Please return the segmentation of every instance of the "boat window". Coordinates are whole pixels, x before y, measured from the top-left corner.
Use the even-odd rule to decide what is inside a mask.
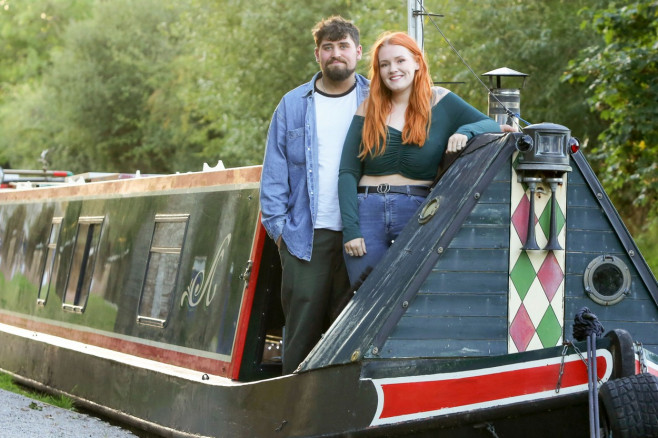
[[[94,265],[97,255],[102,225],[104,217],[80,217],[78,221],[78,225],[66,288],[62,306],[64,310],[82,313],[86,305],[93,278]]]
[[[51,225],[51,229],[46,252],[44,256],[41,282],[37,298],[37,304],[41,305],[45,305],[51,285],[52,278],[56,277],[57,270],[58,266],[55,263],[56,248],[62,221],[62,217],[53,217]]]
[[[630,293],[631,277],[627,265],[618,257],[607,255],[597,257],[590,262],[585,271],[584,276],[584,283],[585,291],[592,300],[599,304],[608,306],[615,304],[623,300]]]
[[[189,216],[187,213],[177,215],[156,215],[150,251],[147,263],[146,274],[139,303],[137,321],[142,324],[158,327],[164,327],[173,302],[174,293],[179,271],[181,254],[185,238]]]

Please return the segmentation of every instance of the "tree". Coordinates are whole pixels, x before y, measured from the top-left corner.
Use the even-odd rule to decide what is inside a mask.
[[[178,59],[179,72],[183,80],[180,91],[187,98],[181,133],[199,148],[198,159],[211,162],[221,159],[229,166],[258,164],[262,162],[266,133],[274,109],[284,93],[308,80],[317,69],[313,54],[314,45],[310,29],[320,18],[338,14],[349,17],[348,0],[335,0],[320,2],[304,1],[292,7],[284,0],[253,0],[247,9],[241,1],[229,0],[216,3],[198,0],[194,2],[181,21],[180,33],[185,36],[184,55]]]
[[[521,92],[521,116],[530,123],[551,122],[569,127],[574,135],[587,144],[587,140],[596,138],[601,129],[601,125],[597,117],[589,113],[584,99],[577,98],[584,95],[584,86],[577,84],[566,84],[560,80],[570,61],[580,49],[595,37],[595,31],[578,29],[583,18],[579,12],[586,6],[595,7],[607,4],[607,0],[548,0],[539,2],[479,0],[465,0],[458,2],[440,0],[427,3],[426,7],[430,12],[444,14],[443,18],[432,18],[448,39],[486,86],[481,85],[450,47],[428,18],[425,22],[425,49],[431,64],[431,70],[436,81],[454,81],[462,83],[445,85],[484,112],[487,111],[487,95],[488,79],[479,75],[501,67],[507,67],[529,75]],[[513,81],[508,81],[511,89],[520,86]]]
[[[54,136],[55,148],[60,159],[75,163],[76,170],[102,169],[108,171],[124,171],[128,169],[140,169],[144,172],[170,171],[168,163],[177,145],[153,140],[162,140],[167,136],[154,136],[149,121],[151,98],[173,80],[170,64],[176,53],[176,44],[168,29],[178,16],[172,1],[144,0],[139,2],[116,0],[111,2],[100,2],[95,9],[93,18],[73,24],[67,30],[65,48],[54,57],[54,69],[44,82],[50,98],[50,107],[55,109],[57,117],[54,122],[63,129]]]
[[[37,102],[43,99],[43,94],[40,88],[42,75],[52,67],[52,53],[62,46],[64,33],[70,21],[82,19],[89,16],[94,0],[32,0],[28,2],[21,2],[2,0],[0,4],[0,33],[3,37],[0,41],[0,121],[0,166],[23,162],[23,153],[29,156],[34,155],[35,160],[28,167],[36,166],[36,160],[44,145],[44,139],[49,138],[52,133],[45,133],[42,129],[42,120],[48,116],[40,111]]]
[[[91,8],[92,0],[85,1],[67,0],[33,0],[26,2],[3,0],[0,3],[0,31],[2,35],[0,46],[0,78],[1,90],[5,91],[11,85],[39,80],[44,71],[50,67],[50,56],[53,49],[61,46],[63,33],[67,26],[69,20],[80,19],[88,16]]]
[[[655,0],[645,0],[597,11],[583,26],[595,30],[604,44],[587,47],[571,65],[571,69],[565,76],[565,80],[586,85],[590,96],[587,101],[592,112],[599,115],[608,124],[598,138],[598,144],[591,150],[598,169],[598,175],[617,208],[621,211],[631,232],[636,235],[637,242],[651,266],[658,267],[658,174],[657,170],[658,152],[658,128],[655,123],[658,113],[658,5]]]
[[[564,78],[573,83],[585,83],[591,95],[587,100],[591,110],[608,124],[598,138],[598,143],[592,151],[593,157],[601,163],[600,178],[616,204],[625,214],[628,223],[633,232],[645,229],[649,222],[658,220],[658,128],[655,123],[658,115],[658,5],[654,0],[645,0],[632,3],[622,7],[613,7],[596,12],[592,20],[584,22],[584,26],[595,30],[606,44],[587,47],[571,65],[571,69]]]

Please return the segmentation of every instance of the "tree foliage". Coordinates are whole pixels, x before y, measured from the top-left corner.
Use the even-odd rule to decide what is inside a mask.
[[[284,0],[253,0],[248,7],[236,0],[140,1],[116,0],[112,2],[86,0],[88,16],[73,17],[64,32],[60,27],[48,50],[42,49],[48,67],[36,81],[2,82],[10,88],[10,99],[0,109],[0,144],[12,166],[29,166],[43,149],[49,149],[54,164],[77,171],[141,169],[144,173],[198,170],[203,161],[213,163],[221,158],[228,167],[261,163],[267,127],[274,107],[284,93],[306,81],[317,71],[311,29],[319,18],[339,14],[354,20],[360,26],[365,56],[358,70],[366,75],[369,62],[368,50],[383,30],[407,30],[407,2],[403,0],[363,1],[344,0],[304,1],[293,8]],[[531,121],[548,121],[570,125],[581,138],[598,133],[597,119],[586,111],[584,100],[568,99],[581,84],[566,85],[559,80],[569,60],[595,31],[572,32],[582,18],[575,13],[589,0],[496,3],[492,0],[467,0],[459,3],[443,0],[425,1],[426,11],[444,14],[444,18],[425,18],[425,48],[436,80],[464,82],[446,85],[486,112],[486,91],[435,30],[431,20],[436,22],[478,75],[503,65],[531,75],[522,94],[522,116]],[[36,0],[38,7],[23,11],[24,16],[39,17],[48,0]],[[55,9],[69,11],[74,0],[52,0]]]
[[[40,133],[42,121],[45,115],[34,108],[34,104],[41,100],[44,94],[40,87],[42,78],[52,66],[52,56],[55,51],[62,47],[64,34],[70,22],[87,18],[91,11],[91,2],[71,0],[40,0],[24,1],[0,0],[0,118],[0,165],[6,166],[22,160],[24,150],[31,157],[36,151],[36,158],[48,142],[49,137]],[[21,132],[26,132],[27,136],[17,135]]]
[[[5,91],[7,86],[19,83],[32,82],[39,79],[50,66],[50,56],[53,50],[61,46],[63,33],[71,20],[77,20],[86,18],[90,11],[90,2],[71,0],[40,0],[22,1],[0,0],[0,59],[0,90]]]
[[[222,159],[227,167],[261,164],[266,134],[273,110],[284,93],[309,80],[318,69],[314,59],[311,28],[321,18],[340,13],[360,26],[364,58],[357,71],[367,75],[370,48],[383,30],[407,30],[407,0],[302,0],[292,3],[285,0],[145,0],[0,0],[0,166],[36,168],[42,151],[48,149],[51,166],[79,172],[98,171],[186,172],[200,170],[203,162],[213,164]],[[655,123],[658,97],[656,0],[611,3],[607,0],[496,1],[492,0],[425,0],[425,12],[444,15],[424,17],[425,50],[434,78],[486,113],[488,80],[480,74],[504,66],[529,75],[521,92],[521,116],[530,123],[551,122],[565,125],[580,139],[584,150],[633,232],[643,231],[641,240],[648,246],[657,239],[658,215],[656,168],[658,136]],[[503,86],[515,88],[521,84],[505,78]]]
[[[56,110],[55,122],[64,129],[58,131],[54,138],[59,155],[83,162],[89,168],[105,167],[108,171],[119,171],[129,164],[135,167],[155,171],[165,171],[167,160],[175,154],[175,145],[166,141],[166,137],[153,132],[155,127],[149,125],[152,98],[172,81],[172,73],[169,66],[178,49],[168,27],[178,17],[173,5],[165,6],[159,0],[143,0],[139,2],[124,0],[98,3],[93,18],[70,25],[68,29],[65,48],[54,57],[54,67],[44,84],[52,101],[50,107]]]
[[[209,161],[221,159],[229,166],[256,164],[262,162],[266,133],[273,110],[284,93],[309,80],[318,69],[313,53],[314,45],[311,29],[320,18],[338,14],[353,20],[360,26],[363,35],[362,46],[367,47],[375,41],[374,29],[379,32],[403,17],[403,3],[399,0],[387,0],[379,2],[379,7],[347,0],[307,1],[296,3],[293,9],[286,0],[253,0],[246,9],[243,2],[229,0],[216,3],[196,0],[180,20],[181,33],[185,35],[184,54],[177,62],[182,79],[180,92],[185,96],[186,107],[182,115],[180,132],[192,143],[199,147],[198,158]]]
[[[445,17],[432,19],[454,47],[483,82],[485,86],[477,80],[431,23],[425,25],[426,47],[436,81],[454,81],[462,83],[445,85],[483,111],[487,109],[487,89],[490,85],[488,78],[479,75],[498,68],[507,67],[528,75],[524,84],[519,79],[503,78],[502,88],[516,88],[524,85],[521,91],[521,117],[530,123],[552,122],[569,127],[574,135],[583,140],[596,137],[602,126],[588,111],[584,98],[577,98],[585,89],[579,84],[564,84],[560,79],[570,60],[577,55],[580,49],[595,40],[595,32],[591,30],[579,31],[580,24],[584,18],[579,12],[587,5],[594,7],[607,4],[607,0],[549,0],[533,2],[515,0],[506,2],[491,0],[465,0],[458,2],[442,0],[430,4]]]
[[[170,23],[178,17],[175,7],[156,0],[144,0],[137,3],[125,0],[94,3],[93,13],[88,19],[75,21],[69,24],[61,39],[61,47],[51,51],[51,65],[39,83],[22,84],[12,88],[13,94],[2,109],[1,144],[10,155],[12,165],[28,165],[30,157],[38,156],[42,149],[49,149],[53,165],[80,171],[99,169],[110,171],[140,168],[150,171],[164,171],[168,160],[175,156],[175,145],[164,140],[168,137],[150,124],[150,105],[152,97],[171,82],[172,73],[169,65],[177,50],[174,38],[169,33]]]
[[[583,24],[600,34],[606,44],[586,47],[571,65],[571,69],[564,77],[571,82],[586,84],[589,92],[588,102],[590,109],[606,122],[606,126],[599,136],[597,144],[592,150],[591,158],[599,162],[599,176],[613,198],[614,202],[625,214],[628,223],[632,229],[638,231],[650,225],[651,221],[646,219],[658,217],[658,127],[655,122],[658,118],[658,1],[636,1],[621,7],[613,7],[597,11],[591,20]]]

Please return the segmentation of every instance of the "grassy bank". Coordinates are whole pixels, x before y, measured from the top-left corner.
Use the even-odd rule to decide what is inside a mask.
[[[0,373],[0,389],[17,393],[43,403],[46,403],[51,405],[69,410],[74,410],[74,405],[73,400],[65,396],[53,396],[36,391],[16,383],[10,375],[2,373]]]

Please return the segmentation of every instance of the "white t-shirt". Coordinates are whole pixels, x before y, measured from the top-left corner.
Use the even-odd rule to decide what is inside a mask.
[[[324,228],[338,231],[342,230],[342,224],[338,199],[338,174],[342,150],[346,135],[357,108],[356,83],[353,88],[344,94],[340,95],[328,95],[321,92],[316,88],[314,98],[316,117],[316,130],[318,141],[319,178],[318,199],[318,210],[315,225],[316,229]]]

